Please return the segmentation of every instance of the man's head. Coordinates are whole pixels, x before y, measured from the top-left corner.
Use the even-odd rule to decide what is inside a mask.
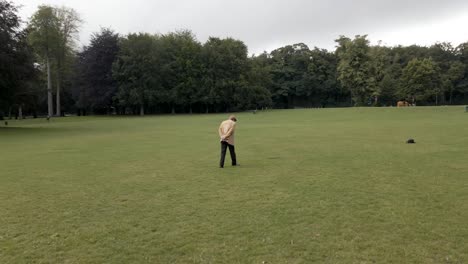
[[[229,120],[231,120],[235,122],[237,122],[237,120],[235,116],[233,115],[232,114],[229,118]]]

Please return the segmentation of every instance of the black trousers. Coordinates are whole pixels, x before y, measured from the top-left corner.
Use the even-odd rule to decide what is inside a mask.
[[[224,165],[226,153],[227,148],[229,148],[231,158],[232,162],[232,165],[235,166],[237,165],[235,150],[235,148],[234,146],[229,144],[226,142],[222,141],[221,144],[221,152],[220,167],[224,167]]]

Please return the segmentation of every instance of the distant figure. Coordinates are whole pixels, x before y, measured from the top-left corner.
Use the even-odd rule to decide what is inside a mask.
[[[405,100],[401,100],[403,101],[398,101],[397,103],[397,107],[408,107],[409,105],[409,103]]]
[[[232,166],[238,166],[237,162],[236,157],[234,145],[234,134],[237,120],[235,116],[231,115],[228,120],[222,122],[218,130],[220,138],[221,148],[220,168],[224,168],[224,165],[227,147],[229,149],[232,162]]]

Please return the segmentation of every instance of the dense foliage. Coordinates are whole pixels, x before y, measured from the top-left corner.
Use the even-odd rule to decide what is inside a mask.
[[[33,82],[36,80],[37,72],[34,66],[34,55],[30,47],[27,42],[27,32],[20,29],[21,22],[17,14],[17,9],[12,3],[4,1],[0,1],[0,120],[6,114],[11,115],[11,111],[14,106],[18,110],[17,114],[21,114],[22,110],[25,105],[34,105],[33,100],[35,96],[33,86]]]

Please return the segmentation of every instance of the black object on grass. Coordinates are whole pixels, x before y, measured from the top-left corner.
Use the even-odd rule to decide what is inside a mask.
[[[406,143],[409,144],[415,144],[416,143],[414,139],[408,139]]]

